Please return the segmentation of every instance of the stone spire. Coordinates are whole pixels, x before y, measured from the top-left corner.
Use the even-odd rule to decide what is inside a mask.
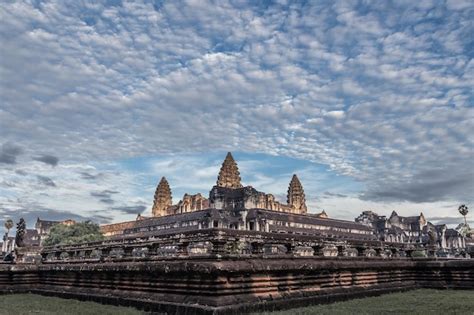
[[[292,210],[296,213],[307,213],[307,209],[305,201],[305,196],[303,188],[301,183],[296,175],[297,174],[294,174],[290,182],[288,190],[287,201],[289,206],[291,206]]]
[[[220,170],[217,181],[217,186],[221,187],[230,188],[240,188],[242,187],[240,175],[237,164],[234,159],[231,153],[228,152]]]
[[[153,216],[162,216],[167,215],[167,210],[172,204],[172,199],[171,190],[168,182],[165,177],[162,177],[159,183],[155,192],[153,205],[152,212]]]

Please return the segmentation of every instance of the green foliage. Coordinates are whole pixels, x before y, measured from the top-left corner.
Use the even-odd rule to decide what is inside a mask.
[[[468,208],[467,206],[463,204],[464,205],[459,206],[458,210],[461,215],[465,216],[467,215],[469,211],[468,212]]]
[[[415,250],[414,252],[413,250],[411,257],[415,257],[413,258],[420,257],[427,257],[426,252],[422,250]]]
[[[55,225],[51,228],[49,236],[44,240],[44,245],[48,246],[53,245],[66,245],[82,243],[100,241],[104,239],[104,237],[100,231],[99,225],[96,224],[89,221],[78,223],[68,226],[63,224],[59,224]]]
[[[4,225],[8,232],[12,227],[13,229],[14,223],[11,219],[10,219],[9,219],[5,221]]]

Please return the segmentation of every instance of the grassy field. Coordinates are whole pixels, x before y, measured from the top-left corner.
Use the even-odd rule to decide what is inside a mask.
[[[0,315],[24,315],[28,314],[41,315],[66,315],[70,314],[85,315],[93,315],[97,314],[104,315],[134,315],[143,314],[143,313],[133,308],[104,305],[92,302],[86,302],[70,299],[65,299],[53,297],[48,297],[31,294],[14,294],[10,295],[0,295]]]
[[[277,312],[255,313],[261,315],[267,314],[276,315],[287,315],[332,314],[359,314],[421,314],[425,315],[430,314],[457,314],[470,315],[474,314],[474,291],[448,290],[437,290],[422,289],[399,293],[394,293],[376,297],[372,297],[341,302],[331,304],[300,308]]]
[[[278,312],[256,313],[260,315],[267,314],[276,315],[337,314],[460,314],[474,314],[474,291],[464,291],[450,290],[442,291],[425,289],[384,295],[383,296],[360,299],[326,305],[321,305]],[[129,315],[142,314],[141,312],[132,308],[110,306],[91,302],[87,302],[28,294],[16,294],[14,295],[0,295],[0,314],[17,315],[29,314],[54,315],[72,314]]]

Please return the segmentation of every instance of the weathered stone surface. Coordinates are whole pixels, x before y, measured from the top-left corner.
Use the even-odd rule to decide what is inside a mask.
[[[228,152],[220,170],[217,181],[217,186],[227,188],[240,188],[242,187],[240,175],[237,164],[234,159],[231,153]]]
[[[304,191],[301,183],[298,178],[296,174],[294,174],[290,182],[288,190],[287,201],[288,204],[291,208],[292,212],[297,213],[307,213],[307,209]]]
[[[172,196],[170,187],[168,182],[165,177],[162,177],[157,187],[154,197],[154,201],[152,211],[153,216],[163,216],[168,214],[168,208],[172,206]]]
[[[139,306],[149,310],[162,311],[172,314],[240,314],[244,312],[263,309],[271,310],[305,305],[417,288],[453,288],[474,289],[474,260],[386,259],[338,257],[316,258],[272,258],[221,260],[184,259],[174,258],[160,261],[84,264],[6,265],[0,265],[0,292],[31,292],[95,300],[114,304]]]

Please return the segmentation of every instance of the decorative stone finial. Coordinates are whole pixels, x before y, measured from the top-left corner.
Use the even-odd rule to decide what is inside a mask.
[[[318,217],[323,218],[328,218],[328,216],[326,212],[325,211],[324,209],[321,213],[319,213]]]
[[[291,180],[289,185],[287,199],[288,205],[292,207],[292,210],[296,213],[307,213],[307,209],[305,201],[305,196],[303,188],[301,183],[296,175],[297,174],[294,174]]]
[[[23,247],[25,246],[24,239],[26,232],[26,223],[24,219],[22,218],[20,218],[20,220],[17,224],[17,229],[16,233],[15,242],[16,247]]]
[[[221,187],[230,188],[240,188],[242,187],[240,175],[237,164],[234,159],[231,153],[228,152],[220,170],[217,181],[217,186]]]
[[[152,211],[153,216],[161,216],[168,215],[166,211],[172,204],[172,196],[170,187],[168,182],[165,177],[162,177],[159,183],[155,192],[154,198],[154,202],[153,206]]]

